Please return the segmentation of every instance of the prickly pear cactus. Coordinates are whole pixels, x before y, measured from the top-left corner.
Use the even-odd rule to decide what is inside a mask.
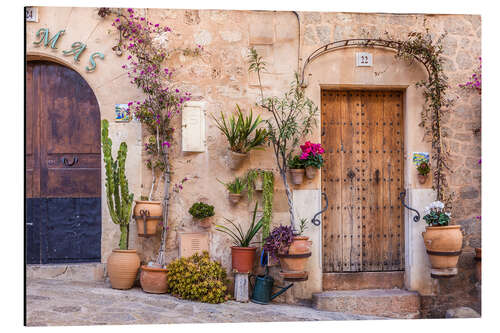
[[[128,191],[128,181],[125,174],[125,164],[127,153],[127,145],[124,141],[120,145],[116,160],[113,159],[112,152],[112,141],[109,137],[109,124],[107,120],[102,120],[101,126],[102,128],[101,136],[103,155],[105,164],[106,182],[106,189],[107,203],[112,221],[120,226],[121,235],[119,245],[120,249],[124,250],[128,248],[128,225],[130,220],[131,210],[134,195]]]

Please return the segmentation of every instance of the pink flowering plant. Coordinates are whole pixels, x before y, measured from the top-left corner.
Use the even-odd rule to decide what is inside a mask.
[[[171,171],[169,161],[173,139],[175,118],[179,117],[186,102],[190,100],[191,94],[180,89],[174,79],[175,69],[168,65],[168,61],[174,53],[181,51],[184,55],[199,55],[202,49],[200,45],[192,50],[172,48],[168,47],[172,31],[170,27],[151,22],[146,18],[138,14],[130,7],[125,11],[121,10],[115,11],[111,10],[101,11],[104,17],[112,13],[116,14],[112,24],[120,33],[119,43],[113,48],[120,57],[122,49],[127,52],[128,64],[121,66],[126,71],[131,83],[141,89],[145,96],[143,99],[128,102],[129,109],[133,111],[134,117],[142,124],[149,135],[145,141],[144,149],[147,155],[146,166],[152,171],[152,183],[148,198],[151,201],[162,179],[164,186],[163,209],[163,224],[162,243],[156,264],[165,265],[164,250],[168,217],[168,207],[171,194]],[[187,178],[183,178],[178,184],[174,184],[173,192],[179,192]],[[159,180],[156,175],[157,171],[162,172]]]
[[[478,68],[474,71],[472,75],[465,84],[460,84],[459,87],[466,89],[473,90],[477,91],[481,96],[482,88],[482,59],[483,58],[479,57],[479,63]]]
[[[305,167],[311,166],[318,169],[322,167],[324,163],[324,158],[323,160],[322,154],[324,154],[324,148],[322,148],[320,143],[315,144],[307,140],[304,145],[300,145],[301,150],[302,152],[300,156],[300,160],[304,162]]]

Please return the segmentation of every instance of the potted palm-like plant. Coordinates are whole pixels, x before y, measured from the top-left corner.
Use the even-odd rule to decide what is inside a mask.
[[[245,189],[247,185],[244,179],[237,177],[235,177],[234,181],[229,183],[225,183],[217,179],[220,183],[224,185],[228,191],[228,193],[229,199],[232,204],[237,204],[240,200],[241,199],[243,190]]]
[[[231,247],[232,263],[232,270],[239,273],[250,273],[252,270],[255,257],[256,247],[252,246],[251,247],[252,241],[255,236],[263,226],[263,218],[261,218],[256,222],[258,204],[256,202],[252,217],[252,221],[247,231],[245,233],[241,226],[236,224],[228,219],[224,219],[231,224],[234,230],[222,225],[216,225],[216,230],[224,233],[230,236],[233,240],[234,246]]]
[[[427,180],[430,169],[429,163],[427,161],[423,161],[419,163],[417,167],[418,176],[418,180],[420,184],[425,184]]]
[[[125,174],[125,165],[127,153],[127,143],[121,142],[116,160],[112,157],[112,141],[109,137],[108,132],[109,124],[107,120],[102,120],[102,128],[101,137],[106,178],[105,186],[106,190],[107,205],[112,221],[120,226],[120,230],[121,234],[118,249],[113,249],[112,254],[108,257],[107,264],[107,270],[112,288],[119,289],[130,289],[135,281],[140,264],[140,260],[135,249],[128,249],[128,232],[131,215],[131,208],[134,195],[128,191],[128,181]]]
[[[431,276],[436,277],[451,276],[457,274],[457,265],[459,257],[461,253],[463,236],[460,229],[461,225],[449,225],[451,214],[445,211],[445,204],[439,201],[435,201],[425,208],[425,214],[423,218],[428,225],[422,235],[424,239],[424,243],[431,263]]]
[[[236,105],[237,111],[226,119],[224,113],[220,112],[220,120],[211,115],[220,131],[225,135],[229,143],[229,165],[231,169],[235,170],[239,168],[248,155],[248,152],[254,149],[264,149],[263,145],[267,142],[267,131],[264,129],[257,128],[262,121],[259,115],[254,119],[252,110],[250,110],[250,114],[245,117],[238,105]]]
[[[201,226],[205,228],[209,228],[211,224],[210,218],[215,215],[214,208],[214,206],[201,202],[197,202],[193,204],[189,210],[189,212],[193,217],[193,218],[197,220]]]

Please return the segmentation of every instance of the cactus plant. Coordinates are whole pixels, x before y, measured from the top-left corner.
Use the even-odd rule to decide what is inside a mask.
[[[108,135],[108,129],[109,125],[108,121],[104,119],[101,124],[102,128],[101,138],[102,142],[103,156],[105,164],[106,182],[105,186],[106,188],[107,204],[112,221],[120,226],[121,234],[119,244],[120,251],[128,249],[128,230],[134,194],[129,192],[128,187],[128,181],[125,174],[125,164],[127,153],[127,144],[121,141],[116,160],[113,159],[112,152],[112,141]]]

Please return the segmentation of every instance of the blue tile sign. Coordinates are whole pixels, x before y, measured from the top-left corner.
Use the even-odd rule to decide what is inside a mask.
[[[129,122],[131,119],[131,115],[128,104],[115,104],[115,122]]]
[[[429,153],[427,152],[414,152],[413,155],[413,159],[412,157],[413,164],[418,166],[421,162],[429,162]]]

